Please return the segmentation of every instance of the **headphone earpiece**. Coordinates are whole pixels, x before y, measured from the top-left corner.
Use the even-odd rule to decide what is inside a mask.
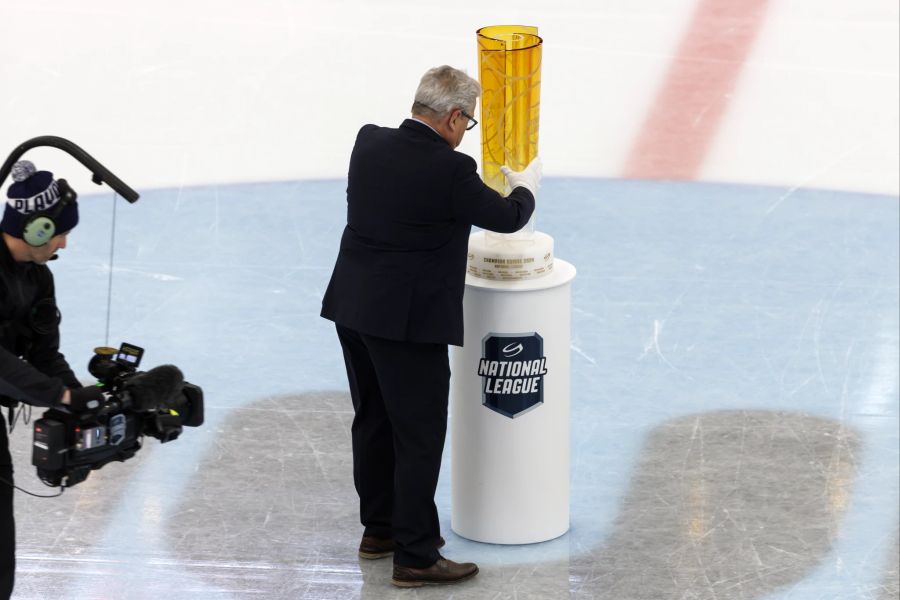
[[[69,186],[65,179],[59,179],[57,182],[59,201],[48,210],[35,212],[28,216],[23,225],[22,238],[29,246],[38,247],[45,245],[56,235],[57,227],[56,219],[64,208],[77,199],[77,195]]]
[[[38,247],[45,245],[55,235],[56,227],[55,221],[50,217],[44,214],[37,213],[29,216],[24,225],[22,238],[29,246]]]

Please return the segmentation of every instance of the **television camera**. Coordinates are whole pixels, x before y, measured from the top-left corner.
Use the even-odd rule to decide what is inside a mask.
[[[104,400],[94,402],[83,410],[74,410],[68,407],[55,407],[44,412],[41,419],[35,421],[32,460],[39,478],[47,485],[70,487],[86,479],[91,470],[98,469],[110,462],[129,460],[141,447],[144,436],[151,436],[164,443],[177,439],[185,426],[196,427],[202,424],[204,417],[202,388],[184,380],[181,371],[173,365],[162,365],[145,372],[137,370],[144,352],[142,348],[124,342],[119,349],[104,347],[96,348],[87,368],[98,381]]]

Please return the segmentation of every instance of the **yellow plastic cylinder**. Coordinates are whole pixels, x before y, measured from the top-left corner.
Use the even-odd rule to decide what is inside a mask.
[[[514,170],[523,170],[538,153],[542,39],[537,35],[538,27],[515,25],[496,25],[481,28],[476,33],[478,48],[480,82],[482,87],[481,117],[482,149],[482,176],[487,185],[502,194],[509,192],[506,181],[499,168],[505,164]],[[533,220],[529,227],[533,233]]]

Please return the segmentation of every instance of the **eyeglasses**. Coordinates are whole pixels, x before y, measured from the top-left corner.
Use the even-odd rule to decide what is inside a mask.
[[[460,109],[461,114],[467,118],[471,122],[467,125],[466,130],[472,130],[479,122],[466,112],[464,110]]]
[[[465,111],[461,109],[459,109],[462,115],[466,117],[470,122],[466,128],[467,131],[473,129],[479,122],[475,119]],[[435,112],[437,112],[435,109],[419,101],[416,101],[413,103]]]

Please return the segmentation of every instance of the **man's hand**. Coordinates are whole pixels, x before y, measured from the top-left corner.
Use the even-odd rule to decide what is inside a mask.
[[[542,174],[542,163],[540,157],[536,157],[523,171],[512,171],[509,167],[505,165],[501,167],[501,171],[506,177],[512,189],[519,187],[524,187],[530,191],[536,198]]]
[[[67,406],[74,412],[81,412],[98,408],[105,398],[101,388],[97,386],[90,386],[76,389],[65,389],[61,403]]]

